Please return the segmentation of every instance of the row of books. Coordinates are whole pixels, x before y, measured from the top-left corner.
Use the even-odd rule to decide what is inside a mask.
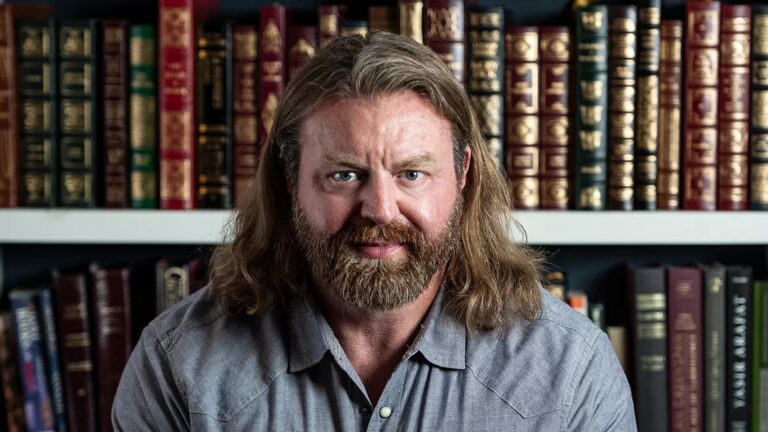
[[[1,428],[11,431],[111,431],[111,408],[123,368],[144,327],[157,314],[206,284],[206,260],[201,257],[189,259],[174,259],[140,263],[125,267],[104,267],[92,263],[87,270],[53,271],[50,285],[33,289],[17,288],[9,291],[10,310],[0,313],[0,379],[5,410]]]

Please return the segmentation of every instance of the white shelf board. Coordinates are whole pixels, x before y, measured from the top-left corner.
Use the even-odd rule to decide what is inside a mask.
[[[520,211],[513,214],[525,229],[529,244],[548,245],[732,245],[745,244],[768,245],[768,212],[639,212]],[[206,210],[184,211],[134,210],[2,209],[0,213],[0,244],[22,243],[43,244],[212,244],[221,242],[225,238],[224,229],[233,214],[228,211]],[[515,229],[513,236],[520,241],[524,237]]]

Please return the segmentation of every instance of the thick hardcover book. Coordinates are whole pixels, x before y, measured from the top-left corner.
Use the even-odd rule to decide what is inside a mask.
[[[98,396],[99,425],[102,432],[112,430],[111,409],[121,375],[131,352],[131,329],[130,280],[129,270],[124,268],[106,269],[93,264],[90,269],[93,280],[91,299],[94,316],[93,331],[94,350],[96,355],[96,369]]]
[[[551,294],[555,297],[562,301],[565,301],[567,289],[566,288],[566,278],[565,273],[559,271],[551,271],[547,273],[543,276],[544,284],[544,288]]]
[[[38,304],[39,316],[41,327],[41,334],[43,338],[43,343],[46,368],[50,382],[50,388],[56,426],[57,431],[65,432],[67,428],[66,410],[64,396],[64,392],[60,358],[59,346],[57,334],[58,330],[54,313],[54,305],[53,296],[50,289],[41,289],[35,294],[35,299]]]
[[[684,81],[685,92],[683,160],[683,208],[687,210],[716,210],[717,172],[717,158],[718,78],[720,3],[716,1],[708,2],[696,2],[690,1],[686,3],[687,18],[684,60],[685,64]]]
[[[50,379],[47,373],[45,362],[44,342],[41,327],[39,306],[35,298],[36,290],[15,290],[10,292],[9,297],[14,320],[15,335],[17,340],[19,369],[22,373],[21,381],[24,400],[24,408],[26,428],[31,431],[51,431],[55,429],[56,422],[50,390]]]
[[[318,34],[321,46],[323,46],[333,38],[339,36],[341,27],[347,10],[347,5],[320,5],[318,8]]]
[[[96,20],[61,21],[58,28],[59,40],[59,118],[59,191],[60,205],[67,207],[96,207],[101,193],[101,182],[99,177],[102,166],[99,162],[101,157],[99,124],[100,114],[98,107],[99,93],[100,89],[97,81],[100,77],[98,64],[99,28]]]
[[[718,157],[718,169],[717,206],[718,210],[748,210],[748,187],[749,105],[751,9],[749,5],[723,5],[721,18],[719,80]]]
[[[128,63],[129,37],[128,22],[123,20],[109,20],[102,23],[102,54],[101,58],[103,107],[104,117],[103,122],[104,170],[104,207],[113,208],[129,208],[129,149],[128,122],[129,72]]]
[[[130,191],[132,208],[150,209],[157,208],[157,164],[158,150],[157,127],[157,78],[156,29],[154,25],[139,24],[130,26],[130,130],[129,134],[130,146]]]
[[[465,26],[464,5],[464,0],[433,0],[428,3],[426,14],[426,34],[427,44],[450,68],[460,83],[464,83],[465,75],[465,35],[464,30]]]
[[[752,380],[752,424],[754,432],[768,432],[768,280],[756,280],[754,284],[753,301],[753,357]]]
[[[190,271],[186,262],[180,262],[173,260],[162,259],[156,263],[156,271],[157,305],[156,309],[158,314],[174,305],[186,297],[190,294]]]
[[[287,38],[287,54],[288,81],[290,81],[296,74],[305,61],[314,55],[317,48],[317,27],[306,25],[292,25],[288,27]]]
[[[259,121],[257,108],[258,48],[257,26],[245,23],[229,22],[227,29],[227,44],[229,51],[227,59],[230,63],[227,69],[232,78],[228,81],[228,91],[232,93],[228,96],[230,113],[226,116],[230,123],[230,134],[232,141],[233,163],[233,192],[235,206],[241,201],[253,179],[256,167],[258,143]]]
[[[632,210],[634,205],[634,179],[636,166],[634,156],[636,99],[635,95],[637,44],[637,10],[635,6],[613,5],[609,7],[609,39],[608,76],[609,85],[608,124],[608,187],[607,208],[614,210]]]
[[[539,125],[540,153],[539,184],[540,208],[565,210],[569,207],[570,199],[569,172],[570,102],[569,94],[570,60],[571,45],[568,27],[540,27],[540,91],[539,96],[540,112]]]
[[[370,28],[373,31],[384,31],[396,34],[398,33],[399,29],[397,10],[396,6],[375,6],[373,5],[369,7],[368,19]]]
[[[503,94],[504,84],[504,10],[500,7],[485,7],[475,6],[467,8],[468,32],[468,53],[467,88],[470,100],[478,120],[479,125],[487,144],[490,153],[500,170],[503,170],[504,162],[503,134],[504,130],[503,116],[504,112]]]
[[[18,152],[19,134],[18,116],[19,104],[16,43],[17,37],[15,22],[22,19],[33,18],[47,18],[50,14],[50,5],[43,3],[20,4],[16,3],[5,3],[0,6],[0,67],[4,69],[0,75],[0,207],[18,207],[19,179],[19,156]]]
[[[752,381],[749,374],[752,369],[752,328],[754,324],[752,320],[752,268],[737,266],[727,268],[727,281],[726,285],[727,305],[726,313],[727,317],[726,379],[727,385],[725,394],[727,418],[727,430],[738,432],[751,432],[751,408],[751,389]]]
[[[225,24],[218,22],[205,22],[199,29],[196,75],[197,162],[196,168],[197,186],[196,200],[198,208],[217,209],[232,208],[231,174],[231,150],[227,118],[228,94],[226,90],[228,86],[226,68],[226,33]]]
[[[635,145],[634,208],[638,210],[656,210],[657,204],[659,113],[659,92],[660,44],[661,0],[640,0],[637,5],[638,16],[637,23],[637,57],[636,72],[637,76],[636,91]]]
[[[752,6],[753,11],[752,24],[752,57],[751,90],[752,98],[751,102],[750,139],[750,190],[749,197],[751,210],[768,210],[768,5],[760,5],[756,4]]]
[[[511,188],[513,207],[517,209],[535,209],[539,207],[540,199],[539,170],[540,166],[539,102],[539,30],[535,27],[508,27],[505,31],[505,89],[504,93],[505,107],[505,166]]]
[[[632,328],[634,364],[633,384],[639,432],[666,432],[668,428],[667,342],[667,298],[665,278],[665,271],[663,267],[634,267],[629,269],[630,285],[630,295],[632,307]]]
[[[675,210],[680,208],[680,149],[681,129],[682,47],[683,23],[678,20],[663,20],[661,24],[661,31],[659,81],[659,128],[658,151],[658,182],[657,201],[658,209],[665,210]]]
[[[607,149],[608,121],[608,81],[607,77],[608,61],[608,8],[604,5],[593,5],[580,8],[576,11],[575,57],[575,154],[572,162],[574,175],[573,190],[573,203],[577,210],[604,210],[606,206]]]
[[[94,367],[92,351],[91,325],[87,281],[84,273],[66,273],[54,271],[52,276],[56,298],[60,329],[61,355],[64,378],[65,397],[70,428],[74,431],[85,432],[97,430],[96,398],[94,380]]]
[[[51,207],[58,203],[58,136],[57,96],[58,90],[56,53],[58,48],[55,22],[51,20],[24,19],[16,22],[16,42],[19,109],[18,127],[19,133],[19,173],[20,179],[19,206],[30,207]]]
[[[703,401],[702,392],[703,367],[702,362],[702,277],[700,269],[691,267],[667,267],[668,326],[668,347],[669,359],[668,363],[669,407],[670,432],[687,432],[703,429],[702,416]]]
[[[726,432],[726,416],[726,372],[726,271],[724,266],[718,265],[702,266],[702,272],[704,295],[704,331],[703,335],[704,381],[704,423],[706,432]]]
[[[16,341],[10,312],[5,311],[0,313],[0,385],[2,385],[2,394],[5,405],[6,425],[8,432],[22,432],[26,430],[24,416],[24,403],[21,390],[18,358]]]
[[[286,64],[285,57],[286,35],[286,10],[284,6],[276,4],[262,6],[260,17],[260,35],[259,66],[260,76],[259,109],[261,117],[261,142],[266,146],[274,118],[279,98],[282,94],[286,80]]]
[[[424,0],[398,0],[399,12],[398,16],[399,26],[399,33],[411,38],[420,43],[423,43]]]

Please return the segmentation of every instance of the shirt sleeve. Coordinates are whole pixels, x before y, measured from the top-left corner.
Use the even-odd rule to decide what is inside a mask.
[[[130,357],[121,377],[112,409],[112,422],[115,431],[151,431],[166,430],[180,431],[189,430],[189,416],[186,402],[175,380],[166,352],[157,336],[156,331],[151,324],[145,329],[139,342]]]
[[[625,374],[618,360],[611,344],[606,334],[601,331],[592,345],[592,349],[585,354],[585,365],[580,376],[575,377],[575,390],[567,421],[566,431],[627,432],[636,432],[637,428],[631,391]]]

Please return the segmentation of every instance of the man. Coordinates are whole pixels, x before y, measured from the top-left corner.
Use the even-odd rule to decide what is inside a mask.
[[[631,431],[636,429],[629,387],[605,333],[540,289],[538,260],[533,252],[509,239],[509,193],[484,144],[464,90],[434,52],[404,37],[381,33],[335,40],[309,60],[283,94],[253,190],[238,211],[232,244],[219,247],[212,258],[210,287],[158,317],[145,331],[124,373],[112,411],[116,430],[392,430]]]

